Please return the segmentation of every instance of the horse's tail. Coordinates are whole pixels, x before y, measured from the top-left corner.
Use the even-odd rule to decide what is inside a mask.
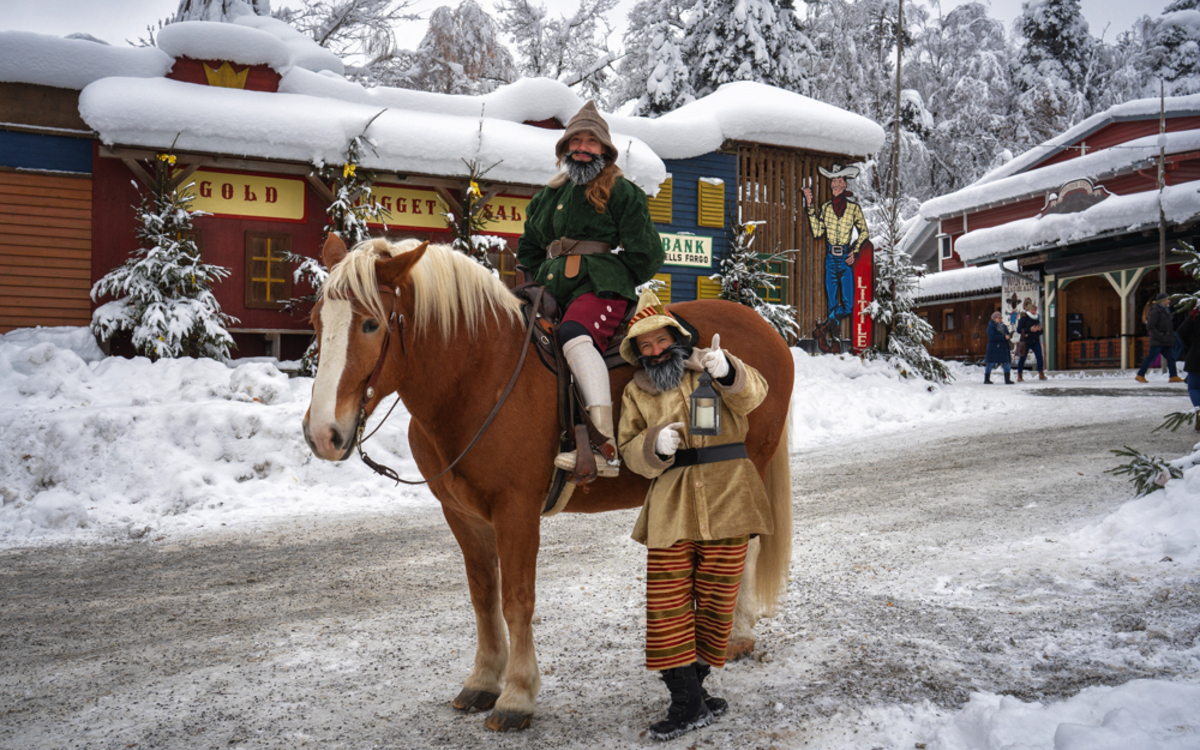
[[[786,590],[791,556],[793,525],[791,477],[790,470],[789,439],[791,420],[789,409],[786,425],[775,453],[768,465],[764,481],[773,516],[774,533],[761,535],[754,584],[755,599],[760,613],[766,616],[773,615],[782,596]]]

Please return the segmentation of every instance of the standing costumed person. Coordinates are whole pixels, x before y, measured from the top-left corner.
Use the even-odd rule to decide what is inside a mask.
[[[765,486],[745,447],[750,413],[766,398],[768,385],[758,371],[720,349],[719,336],[714,334],[711,349],[693,348],[689,334],[650,291],[641,297],[627,336],[621,343],[621,356],[641,368],[624,390],[619,431],[620,452],[629,469],[652,480],[632,537],[647,546],[646,607],[646,668],[661,672],[672,699],[666,718],[649,727],[651,738],[664,741],[705,725],[728,709],[727,701],[710,696],[702,686],[711,669],[723,667],[750,536],[773,533],[774,523]],[[686,429],[690,415],[689,398],[700,383],[702,371],[709,373],[720,396],[720,435],[693,435]]]
[[[517,248],[518,262],[534,272],[534,279],[565,307],[559,332],[565,358],[576,381],[593,425],[608,439],[604,445],[594,447],[598,476],[616,477],[620,468],[614,437],[610,383],[603,355],[616,329],[636,296],[636,287],[649,281],[665,262],[665,252],[650,217],[646,194],[622,175],[607,124],[590,100],[570,121],[555,148],[559,165],[564,168],[529,203],[524,229]],[[575,450],[557,455],[555,466],[571,471],[577,462]]]
[[[829,179],[832,198],[816,209],[811,187],[802,187],[805,208],[814,239],[825,238],[825,283],[828,313],[826,319],[817,321],[814,334],[825,350],[830,349],[827,340],[838,336],[840,321],[853,312],[854,275],[853,266],[862,248],[874,249],[869,240],[869,231],[862,209],[847,188],[848,180],[858,176],[859,168],[851,166],[845,167],[835,164],[830,171],[818,166],[819,173]]]

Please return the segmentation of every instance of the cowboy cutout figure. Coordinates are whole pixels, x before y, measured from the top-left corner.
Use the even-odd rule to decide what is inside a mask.
[[[816,210],[811,187],[802,187],[805,207],[814,239],[825,238],[826,247],[825,268],[825,283],[828,313],[825,319],[816,321],[813,336],[821,350],[828,352],[840,347],[838,341],[840,321],[853,312],[854,274],[853,266],[862,248],[873,249],[869,239],[869,232],[862,209],[847,188],[847,181],[859,175],[859,169],[853,166],[845,167],[835,164],[830,171],[818,166],[819,173],[829,179],[832,197]]]

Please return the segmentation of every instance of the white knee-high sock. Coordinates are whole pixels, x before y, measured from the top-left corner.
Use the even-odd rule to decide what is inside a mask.
[[[571,339],[563,345],[564,355],[577,382],[586,407],[603,406],[612,406],[608,371],[602,356],[595,346],[591,337],[584,334]]]

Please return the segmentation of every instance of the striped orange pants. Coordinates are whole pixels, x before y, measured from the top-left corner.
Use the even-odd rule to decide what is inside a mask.
[[[687,665],[701,658],[715,669],[724,666],[726,649],[732,628],[735,604],[742,577],[748,545],[748,535],[735,538],[719,540],[681,541],[666,549],[648,549],[646,582],[647,586],[646,666],[648,670],[659,671]]]

